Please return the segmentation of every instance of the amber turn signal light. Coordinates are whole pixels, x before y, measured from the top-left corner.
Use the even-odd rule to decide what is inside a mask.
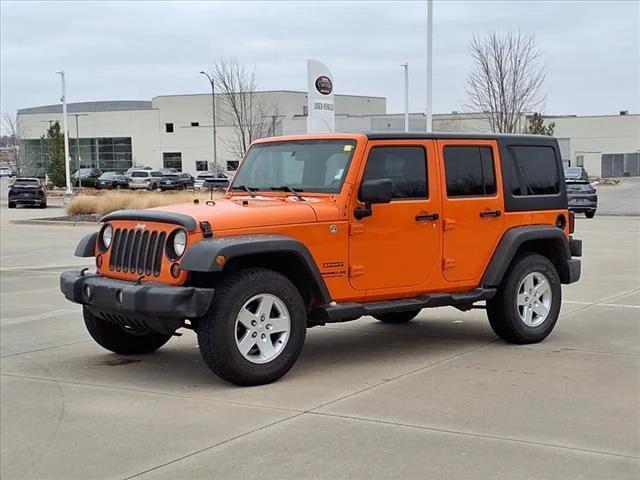
[[[173,263],[171,266],[170,271],[171,275],[175,278],[178,278],[180,275],[181,271],[180,267],[178,263]]]
[[[101,268],[103,263],[103,259],[102,255],[98,254],[96,257],[96,266],[99,268]]]
[[[217,265],[222,266],[226,263],[226,258],[222,255],[218,255],[217,257],[216,255],[215,261]]]

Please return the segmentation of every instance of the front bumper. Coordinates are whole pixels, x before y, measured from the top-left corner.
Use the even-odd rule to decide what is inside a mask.
[[[64,271],[60,278],[60,289],[67,299],[75,303],[82,304],[101,317],[108,319],[114,316],[142,321],[149,330],[161,331],[174,330],[184,319],[201,317],[207,312],[214,293],[213,289],[173,286],[163,284],[145,283],[141,284],[104,277],[96,274],[84,274],[80,271]]]

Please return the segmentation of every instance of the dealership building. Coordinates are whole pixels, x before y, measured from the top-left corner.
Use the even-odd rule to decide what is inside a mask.
[[[236,123],[221,95],[216,95],[216,164],[213,160],[212,94],[160,95],[149,101],[109,101],[68,103],[68,124],[72,170],[77,169],[80,161],[83,167],[99,168],[103,171],[123,171],[133,166],[148,166],[154,168],[175,168],[192,174],[210,170],[236,170],[239,159]],[[621,112],[616,115],[588,116],[581,117],[573,115],[545,117],[546,121],[555,123],[555,135],[559,140],[564,164],[583,167],[594,177],[607,176],[640,175],[640,115]],[[387,114],[385,97],[335,94],[335,132],[404,132],[404,114]],[[46,169],[46,131],[51,124],[57,121],[62,125],[62,106],[58,104],[19,109],[17,113],[19,126],[23,139],[21,153],[29,174],[42,175]],[[307,133],[307,92],[279,90],[255,92],[255,102],[269,106],[267,118],[255,120],[267,126],[265,133],[271,135]],[[489,133],[489,125],[482,115],[454,112],[446,114],[434,114],[433,131],[438,132]],[[409,129],[414,132],[426,131],[425,115],[410,114]],[[523,114],[521,123],[526,126],[527,116]]]

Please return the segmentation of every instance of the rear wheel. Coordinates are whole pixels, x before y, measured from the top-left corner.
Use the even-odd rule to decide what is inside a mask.
[[[258,268],[239,271],[225,279],[221,287],[217,289],[210,309],[207,315],[198,320],[197,331],[199,347],[204,360],[211,370],[225,380],[238,385],[258,385],[272,382],[286,374],[296,361],[302,349],[306,333],[306,313],[304,303],[299,292],[289,279],[272,270]]]
[[[399,324],[406,323],[412,320],[419,314],[421,310],[417,309],[419,310],[414,310],[402,312],[396,312],[377,315],[373,316],[378,320],[384,323],[393,324]]]
[[[596,212],[594,211],[586,211],[585,214],[586,218],[592,218],[594,217]]]
[[[508,342],[519,344],[536,343],[541,341],[551,333],[557,321],[561,304],[561,283],[555,267],[547,257],[537,254],[530,253],[520,257],[513,262],[506,274],[495,297],[487,302],[487,314],[492,328],[499,337]]]
[[[83,314],[86,327],[92,338],[102,347],[115,353],[122,354],[140,354],[151,353],[163,346],[171,337],[171,335],[166,335],[150,333],[146,334],[136,334],[128,333],[119,326],[115,324],[99,318],[94,315],[84,306]]]

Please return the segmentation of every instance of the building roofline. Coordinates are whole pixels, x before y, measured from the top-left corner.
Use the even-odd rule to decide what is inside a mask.
[[[210,92],[205,92],[203,93],[197,93],[175,94],[158,95],[153,97],[152,96],[152,100],[158,98],[171,97],[194,96],[210,96]],[[304,91],[285,89],[279,90],[258,90],[254,93],[291,93],[307,95],[308,91]],[[335,93],[334,96],[346,97],[369,98],[386,100],[385,96],[364,95],[348,94],[343,94]],[[221,93],[216,93],[216,95],[221,95]]]
[[[67,103],[67,109],[68,113],[95,113],[102,112],[125,111],[150,110],[154,109],[151,101],[143,100],[113,100],[111,101],[97,101],[79,102]],[[52,104],[39,106],[22,108],[17,110],[17,115],[38,114],[62,114],[62,104]]]

